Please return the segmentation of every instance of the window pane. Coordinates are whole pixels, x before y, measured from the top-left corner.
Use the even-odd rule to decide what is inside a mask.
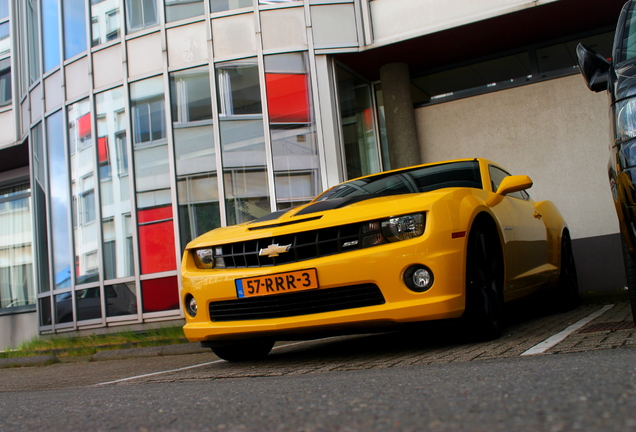
[[[39,300],[39,309],[38,307],[40,318],[40,325],[43,326],[51,325],[52,321],[51,316],[52,316],[51,309],[51,297],[45,297],[40,299]]]
[[[221,122],[221,138],[222,146],[227,220],[228,224],[235,224],[248,221],[263,216],[271,211],[270,206],[263,127],[262,120],[232,121],[226,120]]]
[[[97,253],[98,241],[98,227],[96,223],[95,182],[95,163],[96,155],[92,130],[90,104],[87,98],[68,107],[68,132],[70,152],[71,182],[73,202],[73,218],[75,253],[75,274],[77,284],[97,281],[99,277],[99,269],[97,265],[91,262],[93,255]]]
[[[103,236],[102,240],[105,280],[133,276],[132,267],[133,258],[132,251],[128,250],[127,245],[132,236],[129,224],[131,210],[130,193],[130,178],[128,174],[128,151],[126,143],[126,123],[124,89],[121,87],[96,95],[99,177]]]
[[[204,120],[212,120],[212,114],[210,84],[210,80],[207,67],[202,67],[171,74],[170,80],[172,100],[172,117],[175,125]]]
[[[54,296],[55,304],[55,317],[56,315],[55,323],[57,324],[68,323],[73,321],[74,313],[73,315],[72,295],[74,295],[70,292],[60,294]]]
[[[217,64],[217,74],[219,98],[220,116],[226,116],[256,114],[262,114],[258,66],[255,58],[237,61],[221,63]]]
[[[36,0],[26,0],[27,36],[27,52],[29,79],[29,85],[33,83],[39,78],[40,72],[40,59],[39,55],[40,41],[39,43],[40,37],[38,21],[38,10]],[[46,30],[49,26],[48,21],[45,21],[43,16],[43,26]],[[58,60],[56,64],[59,64],[59,49],[57,49]]]
[[[379,158],[378,144],[376,140],[370,84],[354,76],[341,68],[337,68],[337,73],[341,120],[348,179],[375,173],[381,170]]]
[[[16,307],[35,304],[35,294],[33,280],[33,261],[30,195],[29,184],[0,189],[0,237],[2,241],[0,249],[0,308]]]
[[[46,159],[44,149],[42,126],[41,122],[33,128],[31,133],[32,141],[32,147],[34,170],[33,168],[34,177],[33,181],[34,189],[35,233],[36,262],[38,279],[37,284],[39,293],[50,291],[49,272],[48,230],[47,225],[48,218],[47,214],[45,189],[46,190],[47,180],[45,174],[45,169]]]
[[[167,145],[164,105],[164,93],[163,78],[159,76],[131,84],[131,107],[133,116],[133,141],[135,172],[135,182],[137,193],[137,213],[141,270],[143,274],[176,270],[176,256],[170,185],[169,153]]]
[[[93,32],[92,35],[92,47],[120,38],[120,0],[104,0],[97,2],[93,1],[91,5],[91,19]]]
[[[179,225],[182,249],[192,239],[220,225],[217,174],[212,119],[210,80],[207,67],[203,67],[171,74],[172,113],[178,188],[179,216]]]
[[[78,321],[95,319],[101,319],[102,315],[101,306],[100,292],[99,288],[92,288],[76,291],[75,294],[76,298],[77,318]]]
[[[126,0],[126,6],[128,30],[130,33],[154,26],[158,24],[157,13],[157,0]]]
[[[50,223],[53,253],[54,287],[57,289],[71,286],[71,250],[68,224],[70,203],[68,193],[68,173],[66,161],[66,149],[64,144],[62,111],[60,111],[47,118],[47,135],[48,153],[50,209],[51,217]]]
[[[166,0],[165,4],[166,6],[166,21],[171,22],[204,14],[204,4],[203,0]]]
[[[271,212],[268,188],[265,145],[262,115],[258,66],[255,58],[217,64],[216,74],[218,83],[220,118],[220,132],[226,196],[226,210],[228,225],[251,220]]]
[[[43,34],[44,56],[44,66],[45,72],[49,71],[60,64],[59,26],[59,15],[58,0],[42,0],[42,20]]]
[[[0,60],[0,106],[5,106],[11,104],[12,98],[11,73],[10,59]]]
[[[106,313],[108,317],[128,315],[137,313],[137,299],[134,281],[133,282],[110,285],[106,285],[104,289],[106,300]]]
[[[211,10],[212,13],[230,10],[240,8],[252,7],[253,5],[252,0],[210,0]]]
[[[0,0],[0,19],[3,19],[8,17],[9,16],[8,1],[9,0]]]
[[[310,81],[306,66],[307,60],[304,53],[265,56],[265,73],[270,130],[274,162],[277,209],[290,207],[308,202],[320,192],[315,126],[311,110]]]
[[[4,23],[0,24],[0,54],[9,52],[10,48],[10,26],[8,21]]]
[[[86,50],[86,29],[85,0],[63,0],[64,30],[64,37],[65,59],[69,59]]]

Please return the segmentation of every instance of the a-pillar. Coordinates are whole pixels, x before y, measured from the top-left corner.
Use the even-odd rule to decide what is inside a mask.
[[[408,65],[403,63],[392,63],[380,67],[380,74],[384,104],[385,117],[391,169],[401,168],[422,163],[417,136],[415,117],[410,89],[410,75]]]

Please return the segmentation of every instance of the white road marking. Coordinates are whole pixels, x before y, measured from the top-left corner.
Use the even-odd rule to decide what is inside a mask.
[[[192,369],[209,365],[224,362],[225,360],[220,359],[214,361],[173,369],[140,375],[119,379],[111,381],[95,384],[92,386],[100,386],[119,383],[153,376],[164,374]],[[294,346],[306,343],[312,341],[303,341],[299,342],[277,346],[272,349],[275,350],[278,348]]]
[[[541,354],[561,342],[568,336],[574,332],[612,308],[615,305],[607,305],[596,311],[586,317],[571,325],[562,331],[552,336],[529,349],[521,354],[521,356]]]

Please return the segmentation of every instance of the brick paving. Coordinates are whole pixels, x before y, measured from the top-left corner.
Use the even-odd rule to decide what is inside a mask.
[[[235,363],[219,362],[186,371],[169,373],[146,378],[150,382],[164,382],[264,376],[277,376],[371,369],[383,369],[443,363],[464,362],[516,357],[543,341],[602,308],[602,304],[584,305],[573,311],[563,313],[527,315],[513,318],[504,335],[495,341],[478,343],[464,340],[460,331],[434,328],[395,333],[336,337],[303,343],[277,346],[266,360],[256,363]],[[564,340],[541,355],[549,355],[594,350],[603,350],[636,347],[636,329],[630,326],[631,314],[629,302],[619,301],[610,309],[587,325],[571,334]],[[610,323],[608,330],[587,331],[591,325]]]
[[[549,350],[549,353],[554,354],[583,351],[605,349],[612,349],[630,347],[636,347],[636,328],[628,325],[622,325],[627,328],[602,330],[588,332],[585,327],[579,331],[571,335],[561,343]],[[630,307],[627,302],[615,304],[613,308],[606,312],[594,321],[594,325],[605,323],[624,323],[629,324],[632,319]],[[614,324],[613,327],[621,327]]]

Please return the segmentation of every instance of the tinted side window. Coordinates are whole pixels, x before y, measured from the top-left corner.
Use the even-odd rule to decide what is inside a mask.
[[[491,182],[491,187],[493,192],[496,192],[500,185],[502,181],[505,177],[510,176],[510,174],[494,166],[490,166],[489,170]],[[506,195],[508,196],[524,200],[529,200],[529,195],[524,191],[520,191]]]
[[[625,5],[622,14],[624,14],[625,19],[622,28],[617,28],[616,38],[617,50],[616,48],[617,63],[636,58],[636,2],[630,2]]]

